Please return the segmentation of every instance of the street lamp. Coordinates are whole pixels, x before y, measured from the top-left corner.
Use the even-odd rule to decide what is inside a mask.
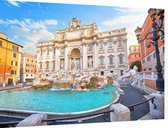
[[[156,60],[157,64],[156,67],[157,73],[157,77],[158,77],[156,81],[157,91],[161,93],[164,92],[164,80],[162,71],[162,67],[161,65],[159,52],[158,41],[159,39],[163,39],[164,37],[164,31],[162,30],[161,29],[164,23],[163,20],[164,22],[164,10],[162,9],[149,9],[148,12],[150,16],[152,24],[152,27],[149,33],[141,40],[140,38],[141,28],[137,27],[137,30],[136,28],[135,32],[138,42],[142,42],[142,41],[146,40],[150,41],[146,44],[147,45],[145,46],[149,48],[151,45],[155,46]],[[158,15],[159,16],[157,22],[156,19],[156,15]]]

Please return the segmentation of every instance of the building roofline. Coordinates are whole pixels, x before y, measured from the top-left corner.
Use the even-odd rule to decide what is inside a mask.
[[[1,38],[0,36],[0,39],[7,41],[16,45],[21,46],[19,47],[23,48],[23,46],[15,43],[7,39]]]

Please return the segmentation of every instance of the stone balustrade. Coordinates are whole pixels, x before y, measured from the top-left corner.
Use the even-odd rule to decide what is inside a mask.
[[[34,126],[38,126],[47,125],[47,122],[42,122],[42,120],[47,119],[47,115],[45,114],[33,114],[28,117],[24,119],[24,120],[17,124],[17,127],[21,127]]]

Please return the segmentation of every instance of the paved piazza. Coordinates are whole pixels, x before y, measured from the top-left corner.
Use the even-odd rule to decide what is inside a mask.
[[[51,77],[57,74],[62,74],[66,75],[74,73],[81,75],[89,75],[96,73],[99,75],[105,76],[109,73],[116,75],[121,76],[124,70],[128,68],[127,51],[127,46],[126,29],[124,28],[113,30],[106,31],[102,32],[98,32],[98,27],[95,23],[88,25],[81,25],[81,21],[75,17],[69,22],[69,27],[62,30],[56,31],[55,38],[51,40],[39,42],[37,46],[37,76],[42,78]]]

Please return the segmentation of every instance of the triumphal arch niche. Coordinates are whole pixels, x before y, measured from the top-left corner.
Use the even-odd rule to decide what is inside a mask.
[[[114,30],[110,30],[102,32],[98,32],[98,28],[95,22],[89,25],[82,25],[80,20],[75,16],[69,23],[69,27],[62,30],[56,31],[55,38],[47,41],[39,42],[37,46],[37,73],[40,74],[49,76],[59,72],[80,72],[87,75],[95,72],[101,75],[105,75],[109,73],[115,73],[120,74],[123,70],[127,69],[127,48],[126,29],[124,28]]]

